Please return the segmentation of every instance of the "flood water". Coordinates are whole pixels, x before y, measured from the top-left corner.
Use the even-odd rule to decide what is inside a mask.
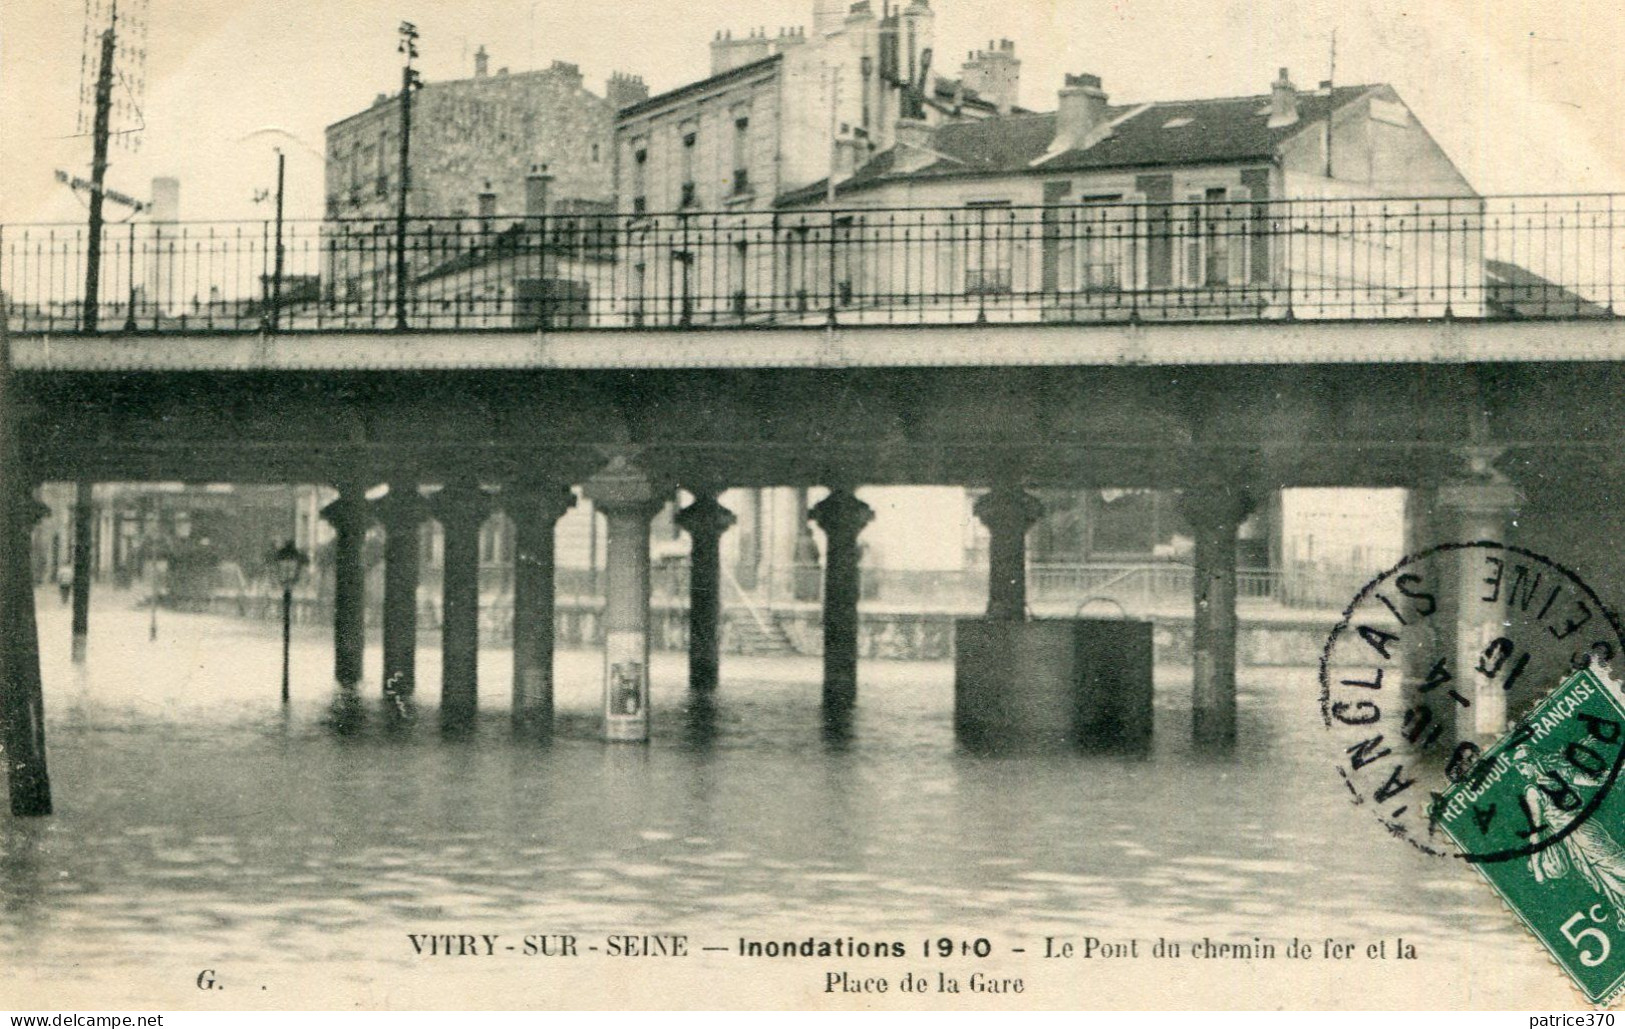
[[[1352,806],[1329,765],[1313,668],[1243,670],[1237,752],[1217,759],[1189,748],[1189,669],[1158,668],[1155,752],[1146,758],[1070,755],[983,758],[954,745],[950,664],[865,663],[853,724],[836,734],[821,725],[816,660],[724,657],[723,685],[710,718],[687,709],[682,655],[659,655],[654,666],[654,739],[648,746],[603,744],[597,738],[598,653],[559,655],[559,736],[549,747],[512,738],[507,717],[508,651],[482,653],[482,722],[472,738],[446,739],[435,728],[439,651],[425,647],[419,662],[420,723],[391,732],[379,712],[376,645],[356,701],[334,697],[329,633],[301,626],[294,641],[292,710],[279,706],[279,626],[163,611],[155,643],[133,599],[103,590],[93,611],[89,663],[70,664],[67,611],[51,592],[38,595],[56,816],[38,821],[0,817],[0,963],[15,998],[39,1005],[67,990],[169,1007],[220,1002],[194,985],[201,969],[218,969],[232,1003],[301,1006],[314,997],[366,1005],[483,1005],[492,986],[537,976],[536,965],[425,965],[405,938],[411,932],[683,932],[698,946],[813,935],[911,941],[952,932],[1030,950],[1006,966],[1028,975],[1028,1003],[1046,1006],[1235,1003],[1381,1006],[1514,1002],[1532,981],[1558,1001],[1572,996],[1541,952],[1467,867],[1417,853]],[[1044,935],[1152,940],[1339,938],[1414,942],[1421,959],[1409,966],[1361,964],[1359,981],[1400,986],[1348,997],[1347,975],[1316,960],[1310,979],[1284,984],[1274,962],[1180,973],[1233,979],[1239,994],[1166,994],[1169,978],[1141,966],[1036,961]],[[575,964],[576,986],[551,964],[535,1002],[588,1004],[605,969]],[[773,1005],[817,1002],[793,991],[823,965],[771,966],[791,986],[760,999]],[[738,999],[723,989],[683,1002],[727,1005]],[[628,986],[639,1005],[680,1002]],[[704,955],[711,962],[727,985],[732,955]]]

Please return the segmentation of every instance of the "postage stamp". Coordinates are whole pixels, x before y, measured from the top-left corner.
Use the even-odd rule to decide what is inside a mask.
[[[1575,672],[1483,756],[1470,773],[1441,793],[1430,807],[1430,815],[1594,1004],[1608,1002],[1625,986],[1625,800],[1608,788],[1615,775],[1625,727],[1625,709],[1616,690],[1589,668]]]
[[[1520,547],[1489,541],[1442,544],[1410,555],[1368,583],[1355,597],[1327,638],[1320,668],[1321,708],[1336,771],[1356,804],[1368,807],[1390,834],[1433,856],[1459,857],[1432,816],[1431,798],[1480,768],[1489,745],[1551,700],[1541,694],[1579,669],[1600,668],[1619,676],[1625,636],[1612,612],[1580,577],[1552,559]],[[1618,743],[1594,745],[1607,762],[1598,772],[1600,785],[1571,816],[1584,822],[1601,802],[1625,756]],[[1516,837],[1498,850],[1477,846],[1481,861],[1507,861],[1552,846],[1552,838]]]

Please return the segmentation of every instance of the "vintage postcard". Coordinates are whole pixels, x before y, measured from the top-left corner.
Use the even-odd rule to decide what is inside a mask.
[[[1625,160],[1618,6],[1306,0],[702,0],[578,5],[559,0],[14,0],[0,11],[0,715],[8,810],[0,818],[0,1006],[9,1012],[477,1009],[1606,1009],[1625,983],[1625,697],[1625,463]]]

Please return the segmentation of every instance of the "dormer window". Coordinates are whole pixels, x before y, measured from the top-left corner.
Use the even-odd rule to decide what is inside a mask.
[[[1165,129],[1176,129],[1185,127],[1193,123],[1193,119],[1189,117],[1175,117],[1166,122],[1162,127]]]

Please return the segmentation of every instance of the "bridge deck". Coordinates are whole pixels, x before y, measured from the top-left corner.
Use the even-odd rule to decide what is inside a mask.
[[[68,334],[14,334],[12,341],[14,367],[22,371],[192,371],[528,369],[676,369],[1383,364],[1449,364],[1625,361],[1625,323],[1612,319],[1547,320],[1434,320],[1359,322],[1194,323],[797,328],[519,332],[485,330],[382,332],[80,335]]]

